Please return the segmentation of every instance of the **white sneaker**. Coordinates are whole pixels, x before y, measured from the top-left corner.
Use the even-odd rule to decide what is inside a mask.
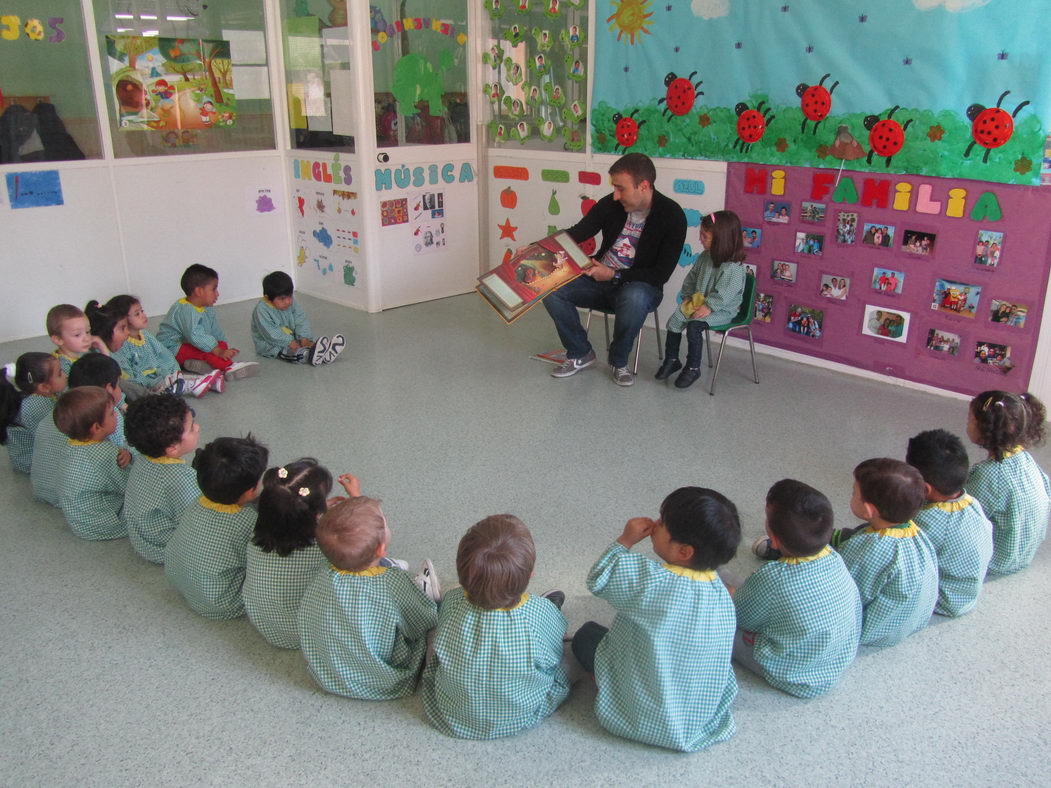
[[[410,568],[408,561],[399,559],[395,559],[385,556],[379,560],[380,561],[379,565],[390,568],[398,568],[408,572]]]
[[[320,364],[325,364],[332,363],[340,354],[344,350],[346,343],[345,337],[341,334],[332,334],[329,343],[328,351],[321,356]],[[315,359],[318,354],[315,353]]]
[[[224,376],[227,381],[238,380],[258,375],[259,371],[259,364],[256,362],[234,362],[226,371]]]
[[[310,363],[315,366],[320,366],[323,362],[324,358],[328,352],[330,347],[330,340],[328,336],[319,336],[312,347],[312,353],[310,357]]]
[[[203,360],[197,359],[189,359],[182,363],[182,367],[188,372],[201,375],[210,373],[213,369],[213,367]]]
[[[437,576],[432,562],[429,558],[422,562],[420,570],[414,578],[417,585],[429,599],[437,603],[441,601],[442,596],[440,583]]]
[[[183,393],[194,397],[199,398],[212,389],[212,380],[214,373],[203,376],[193,376],[187,375],[182,378],[184,385]]]

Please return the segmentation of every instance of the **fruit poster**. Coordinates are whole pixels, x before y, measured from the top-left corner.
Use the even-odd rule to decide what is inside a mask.
[[[1051,11],[1050,0],[926,0],[750,2],[746,0],[694,0],[685,3],[650,0],[600,0],[596,4],[595,63],[590,125],[594,151],[606,153],[642,152],[652,156],[846,168],[877,173],[910,173],[1020,184],[1038,184],[1051,115],[1051,60],[1042,55],[1037,34]]]
[[[110,77],[120,129],[127,131],[156,130],[176,135],[181,131],[229,127],[235,125],[236,103],[232,77],[233,67],[229,41],[119,35],[108,35],[106,40]]]

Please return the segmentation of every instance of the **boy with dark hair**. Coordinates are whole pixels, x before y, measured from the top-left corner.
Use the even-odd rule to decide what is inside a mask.
[[[593,672],[599,689],[594,708],[601,724],[614,735],[689,753],[730,738],[736,730],[730,709],[738,687],[730,662],[736,625],[733,601],[715,569],[733,558],[740,539],[740,525],[735,505],[715,490],[684,486],[670,494],[662,503],[658,520],[638,516],[628,521],[620,537],[602,554],[586,578],[590,592],[608,601],[618,611],[610,630],[588,621],[573,637],[572,651],[586,671]],[[661,564],[631,551],[632,546],[650,536],[654,553],[663,560]]]
[[[862,645],[886,646],[893,645],[926,626],[934,610],[938,595],[938,565],[933,544],[912,520],[925,501],[925,484],[918,470],[903,462],[888,458],[875,458],[860,463],[854,470],[855,481],[851,501],[851,513],[868,524],[833,541],[857,585],[863,608]]]
[[[69,448],[61,474],[59,503],[74,534],[87,540],[107,540],[126,536],[127,529],[122,510],[127,477],[126,466],[130,457],[121,462],[121,454],[128,455],[127,451],[106,440],[116,427],[113,405],[109,392],[96,386],[83,386],[67,391],[56,404],[53,416],[56,426],[68,439]]]
[[[125,516],[128,526],[129,541],[140,556],[154,563],[163,563],[165,547],[175,529],[181,515],[200,495],[195,472],[184,458],[197,448],[200,430],[192,410],[182,399],[170,393],[148,395],[130,404],[126,419],[126,435],[130,445],[142,455],[132,466],[125,495]]]
[[[251,332],[256,351],[261,356],[280,359],[292,363],[319,365],[332,362],[342,351],[345,345],[345,338],[340,334],[319,337],[316,342],[306,314],[294,298],[294,285],[291,277],[285,272],[275,271],[264,277],[262,282],[264,298],[255,305],[251,322]]]
[[[107,439],[121,447],[127,446],[125,435],[124,424],[125,396],[120,384],[122,374],[119,364],[112,357],[98,353],[87,353],[80,358],[70,367],[69,378],[69,389],[85,386],[95,386],[105,389],[111,398],[117,427]]]
[[[560,610],[565,595],[555,590],[541,597],[525,593],[535,565],[535,547],[529,530],[519,518],[508,514],[489,516],[470,528],[458,544],[457,571],[461,587],[448,592],[441,602],[434,642],[434,654],[424,672],[421,693],[429,722],[447,735],[471,739],[489,739],[516,734],[548,717],[569,696],[569,679],[562,664],[563,644],[567,623]]]
[[[378,500],[362,496],[359,490],[349,490],[360,494],[331,506],[319,520],[314,537],[330,564],[317,574],[301,600],[297,623],[301,648],[315,682],[328,692],[354,698],[385,701],[414,693],[427,648],[426,633],[436,625],[436,600],[427,596],[409,573],[396,566],[384,566],[390,533]]]
[[[259,482],[267,466],[268,450],[249,435],[243,438],[219,438],[207,444],[194,460],[198,483],[203,495],[183,512],[164,550],[165,574],[193,610],[206,617],[214,619],[236,618],[245,612],[241,592],[245,574],[247,546],[253,535],[256,511],[247,505],[256,495]]]
[[[938,600],[934,613],[954,617],[970,612],[976,605],[993,551],[993,527],[979,502],[963,490],[970,468],[967,451],[958,437],[944,430],[931,430],[920,433],[909,440],[906,461],[923,475],[927,502],[913,519],[933,543],[938,563]]]
[[[862,626],[862,609],[858,590],[841,557],[827,545],[833,529],[833,511],[828,499],[816,489],[794,479],[784,479],[771,486],[766,499],[766,529],[770,543],[781,556],[752,574],[733,594],[739,628],[734,645],[734,657],[740,664],[764,677],[771,685],[797,697],[814,698],[830,690],[856,655]]]
[[[258,375],[258,362],[233,362],[234,357],[241,351],[228,345],[226,336],[219,324],[213,308],[218,299],[218,274],[214,269],[200,264],[191,264],[183,274],[179,283],[186,296],[173,304],[158,329],[157,337],[172,353],[183,368],[192,373],[207,374],[214,369],[222,370],[227,381]]]

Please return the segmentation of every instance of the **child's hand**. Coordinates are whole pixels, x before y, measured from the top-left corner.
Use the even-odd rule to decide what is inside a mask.
[[[293,341],[289,343],[286,349],[289,354],[294,353],[300,346],[298,341]]]
[[[239,354],[239,349],[235,348],[227,348],[226,353],[227,353],[226,358],[232,360],[235,356]]]
[[[127,449],[121,448],[118,452],[116,460],[118,467],[123,469],[131,463],[132,459],[132,455]]]
[[[99,336],[91,335],[91,344],[90,346],[100,353],[109,356],[110,352],[104,341]]]
[[[330,498],[326,502],[326,508],[331,508],[344,501],[349,500],[344,496],[335,496]]]
[[[650,536],[656,526],[656,522],[653,519],[645,517],[636,517],[630,519],[626,524],[622,533],[617,541],[624,546],[630,549],[637,543]]]
[[[361,497],[361,492],[360,482],[357,477],[348,473],[339,476],[337,480],[350,497]]]
[[[315,344],[315,340],[308,338],[302,338],[298,341],[300,342],[300,347],[305,348],[311,347]]]
[[[692,318],[705,318],[709,316],[713,311],[706,305],[702,305],[693,312]]]

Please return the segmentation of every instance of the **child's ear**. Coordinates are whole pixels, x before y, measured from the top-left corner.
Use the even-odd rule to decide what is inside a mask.
[[[692,559],[695,551],[693,546],[687,544],[677,543],[676,548],[678,552],[678,557],[681,562],[688,564]]]
[[[50,335],[49,338],[57,347],[61,347],[62,343],[61,337],[56,335]]]
[[[259,491],[259,487],[258,485],[247,490],[239,496],[237,503],[240,505],[247,503],[257,497]]]
[[[375,559],[381,559],[386,556],[387,550],[387,542],[382,542],[377,548],[375,554]]]
[[[930,484],[925,482],[924,484],[925,492],[925,497],[930,501],[932,493],[933,492],[933,488]]]
[[[178,444],[173,444],[166,447],[164,451],[164,456],[173,459],[177,459],[181,456],[178,453]]]

